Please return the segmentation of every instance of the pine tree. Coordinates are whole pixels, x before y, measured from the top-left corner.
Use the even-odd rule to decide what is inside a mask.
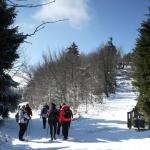
[[[14,81],[13,80],[10,75],[6,73],[7,71],[11,70],[15,62],[19,57],[19,55],[17,49],[18,49],[20,44],[23,42],[26,37],[26,36],[21,33],[18,33],[18,26],[14,27],[13,24],[15,20],[16,16],[15,7],[8,7],[6,1],[7,0],[2,0],[4,1],[0,1],[0,102],[4,104],[2,105],[9,105],[7,104],[11,102],[10,100],[15,100],[17,96],[13,91],[12,93],[11,87],[16,87],[17,85],[18,84]]]
[[[148,16],[147,20],[142,23],[140,28],[139,31],[139,36],[137,40],[136,45],[134,52],[134,59],[135,71],[134,78],[135,80],[134,85],[138,88],[139,92],[137,107],[141,111],[147,116],[150,121],[150,14],[146,15]]]
[[[76,79],[75,78],[75,73],[76,75],[78,71],[76,70],[78,70],[78,66],[80,65],[79,57],[79,53],[78,46],[73,42],[70,47],[67,48],[66,59],[67,66],[69,71],[70,69],[71,80],[72,84]]]
[[[70,89],[72,89],[72,92],[70,94],[73,99],[74,102],[73,102],[75,109],[77,105],[78,86],[79,78],[79,69],[80,65],[79,52],[78,46],[73,42],[67,49],[66,58],[66,65],[67,79],[69,84],[70,82]]]
[[[103,88],[105,95],[108,97],[110,93],[114,93],[115,92],[116,80],[116,76],[117,60],[118,52],[112,41],[112,38],[110,38],[110,40],[103,46],[105,47],[100,48],[99,55],[99,80],[102,80],[104,88],[103,86]]]
[[[67,48],[68,52],[67,53],[71,55],[78,56],[79,56],[79,52],[78,47],[75,43],[74,41],[69,48],[68,46],[68,50]]]

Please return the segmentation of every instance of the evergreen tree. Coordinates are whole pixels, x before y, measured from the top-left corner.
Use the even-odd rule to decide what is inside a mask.
[[[110,93],[114,93],[115,92],[116,80],[116,76],[117,60],[118,52],[112,41],[112,38],[110,38],[110,40],[103,46],[105,47],[100,48],[99,55],[99,80],[102,80],[103,84],[103,88],[104,92],[106,95],[108,97]]]
[[[75,43],[74,41],[69,48],[68,46],[68,50],[67,48],[68,52],[66,52],[70,55],[79,56],[79,52],[78,47]]]
[[[140,28],[139,31],[139,36],[137,40],[135,49],[134,50],[134,60],[135,72],[134,76],[135,80],[134,85],[138,88],[140,95],[139,93],[138,99],[137,108],[144,113],[148,118],[150,121],[150,14],[146,15],[148,16],[147,20],[142,23]]]
[[[70,46],[70,47],[67,48],[66,59],[66,66],[67,78],[69,85],[69,89],[72,89],[70,93],[70,94],[73,99],[73,103],[75,108],[77,105],[77,99],[78,91],[79,75],[80,77],[79,73],[80,61],[78,46],[73,42]]]
[[[66,58],[67,68],[69,72],[70,83],[74,83],[72,82],[76,81],[76,75],[78,71],[77,71],[80,64],[79,57],[79,53],[78,46],[73,42],[70,47],[67,48]]]
[[[13,24],[15,20],[16,16],[15,7],[8,7],[6,1],[7,0],[2,0],[4,1],[0,1],[0,102],[6,105],[12,101],[9,100],[15,100],[17,96],[13,91],[12,93],[11,87],[16,87],[17,85],[18,84],[14,81],[13,80],[10,75],[5,72],[9,71],[12,68],[15,62],[19,57],[17,49],[18,49],[20,44],[23,42],[26,37],[26,36],[21,33],[18,33],[18,26],[14,27]]]

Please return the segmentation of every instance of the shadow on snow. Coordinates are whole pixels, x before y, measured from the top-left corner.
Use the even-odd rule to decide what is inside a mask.
[[[144,133],[146,132],[137,132],[134,130],[130,130],[127,128],[123,128],[118,126],[127,126],[127,125],[126,121],[112,120],[97,119],[85,118],[80,118],[79,120],[75,121],[70,130],[70,134],[72,138],[72,141],[77,142],[81,142],[85,143],[90,142],[104,142],[102,143],[109,142],[120,142],[124,140],[135,139],[141,139],[146,138],[149,136]]]

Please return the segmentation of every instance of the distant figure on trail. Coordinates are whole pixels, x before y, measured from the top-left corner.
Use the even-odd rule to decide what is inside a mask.
[[[20,130],[19,128],[19,140],[24,141],[23,137],[25,132],[27,128],[27,125],[29,118],[30,120],[29,116],[28,116],[26,111],[25,110],[25,105],[23,105],[20,109],[18,113],[19,115],[19,120],[18,121]]]
[[[59,122],[60,123],[62,124],[62,131],[64,138],[64,140],[67,140],[68,138],[68,134],[71,121],[72,121],[73,115],[72,111],[68,105],[64,103],[62,106],[61,111],[60,109]]]
[[[53,141],[53,139],[56,139],[57,123],[58,123],[58,110],[56,109],[56,105],[53,103],[51,103],[51,108],[49,112],[48,113],[48,122],[50,127],[50,131],[51,141]]]
[[[46,122],[48,110],[46,105],[45,104],[41,110],[40,118],[42,118],[43,122],[43,129],[47,128],[46,127]]]

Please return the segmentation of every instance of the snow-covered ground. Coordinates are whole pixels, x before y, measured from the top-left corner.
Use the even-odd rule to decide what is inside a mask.
[[[117,81],[118,85],[116,94],[110,96],[110,98],[104,100],[105,104],[95,104],[94,107],[88,104],[88,113],[86,114],[82,112],[85,111],[84,105],[79,109],[81,116],[80,118],[72,122],[69,134],[69,138],[67,141],[63,141],[61,136],[57,136],[56,140],[50,143],[50,136],[47,128],[46,130],[42,129],[42,122],[39,118],[38,114],[34,113],[32,120],[29,125],[28,132],[29,135],[24,137],[29,140],[24,142],[18,140],[18,125],[14,118],[14,114],[10,114],[10,118],[4,122],[0,124],[0,150],[35,150],[33,149],[40,150],[150,150],[150,131],[137,132],[137,131],[133,129],[129,130],[127,127],[127,112],[131,110],[136,104],[135,98],[137,97],[137,93],[133,93],[133,88],[131,85],[131,80],[129,80],[124,76],[118,76]]]

